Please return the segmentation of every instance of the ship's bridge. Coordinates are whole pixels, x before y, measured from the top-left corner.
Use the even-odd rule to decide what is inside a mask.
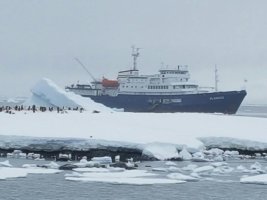
[[[178,65],[177,68],[171,69],[161,69],[159,70],[160,74],[189,74],[188,70],[188,66],[186,65]]]
[[[118,74],[118,78],[124,78],[134,76],[138,76],[139,74],[139,70],[126,70],[124,71],[119,71]]]

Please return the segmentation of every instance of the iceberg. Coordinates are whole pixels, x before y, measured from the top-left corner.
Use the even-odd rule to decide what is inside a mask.
[[[30,106],[34,105],[39,106],[52,107],[69,108],[67,107],[74,108],[83,108],[89,111],[111,112],[113,112],[113,110],[101,104],[95,102],[89,98],[85,98],[75,94],[71,92],[67,92],[62,89],[49,79],[45,78],[44,78],[35,84],[35,86],[31,89],[32,95],[32,97],[25,101],[24,105]]]
[[[151,143],[146,145],[145,146],[142,154],[152,158],[155,158],[159,160],[164,160],[176,158],[176,159],[180,158],[180,157],[177,150],[176,146],[171,144],[155,143]]]

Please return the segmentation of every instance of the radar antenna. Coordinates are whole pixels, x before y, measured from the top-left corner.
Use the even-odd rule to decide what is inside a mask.
[[[94,81],[98,81],[96,79],[89,71],[85,66],[78,58],[74,58],[83,68],[89,75]]]
[[[135,46],[132,46],[132,50],[133,62],[133,70],[137,70],[137,57],[140,55],[138,51],[139,51],[140,48],[135,48]]]

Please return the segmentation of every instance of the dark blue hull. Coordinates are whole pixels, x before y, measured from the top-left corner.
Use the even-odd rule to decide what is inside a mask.
[[[194,94],[172,95],[132,95],[120,94],[117,96],[110,96],[106,95],[98,96],[85,96],[89,97],[96,102],[101,103],[109,107],[114,108],[123,108],[127,112],[187,112],[220,113],[232,114],[236,113],[246,94],[245,89],[240,91],[218,92],[210,93]]]

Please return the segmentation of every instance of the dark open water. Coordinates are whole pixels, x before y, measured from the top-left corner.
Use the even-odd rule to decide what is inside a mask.
[[[202,200],[224,199],[229,200],[267,200],[267,185],[242,184],[239,182],[240,177],[245,174],[234,172],[224,176],[215,176],[207,177],[209,180],[202,180],[198,182],[189,182],[181,184],[173,184],[151,185],[142,186],[128,185],[118,185],[106,183],[82,182],[76,182],[66,181],[64,175],[66,173],[71,173],[67,171],[64,172],[59,174],[48,174],[43,175],[37,174],[31,174],[26,177],[28,178],[18,178],[0,181],[0,200],[81,200],[95,199],[98,200],[118,199],[125,200],[138,200],[143,199],[150,200],[159,199],[166,200],[170,199],[189,200],[193,199]],[[267,117],[267,107],[254,107],[249,106],[245,107],[241,107],[237,114],[240,115],[260,117]],[[153,167],[168,167],[162,162],[144,162],[139,165],[139,169],[143,169],[152,170],[144,166],[149,165]],[[26,163],[37,163],[41,164],[41,161],[34,161],[22,159],[10,159],[10,163],[15,166],[20,166]],[[241,164],[248,167],[257,160],[243,160],[241,161],[229,161],[230,167],[235,167]],[[180,168],[181,167],[190,164],[190,162],[176,162]],[[267,160],[259,160],[264,167],[267,167]],[[162,177],[166,177],[167,173],[158,172]],[[206,165],[209,163],[193,163],[200,165]],[[7,159],[0,158],[0,162]]]

